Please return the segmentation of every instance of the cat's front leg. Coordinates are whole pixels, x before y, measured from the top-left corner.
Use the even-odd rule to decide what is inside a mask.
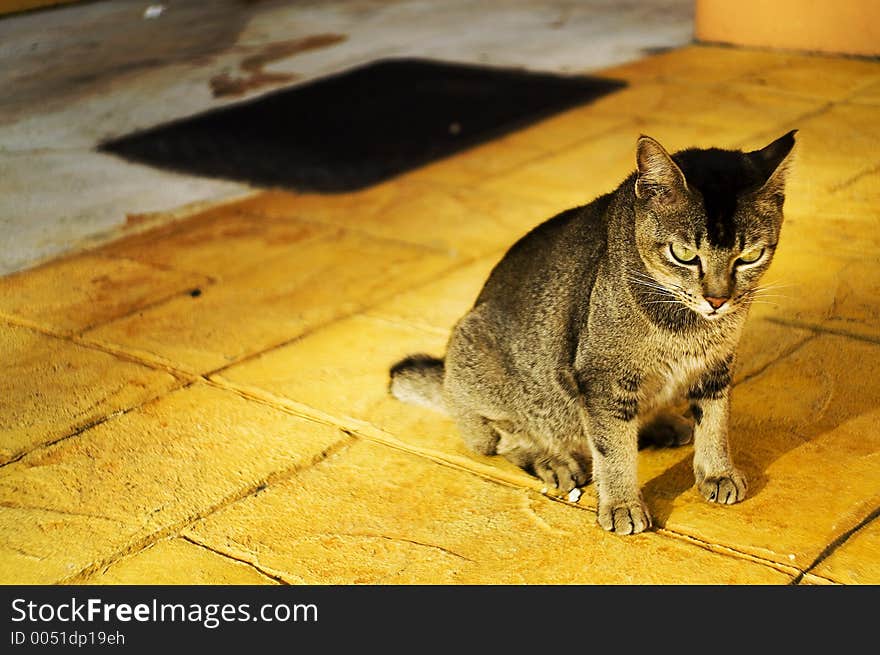
[[[688,393],[695,422],[694,437],[694,470],[697,486],[700,492],[708,501],[723,504],[733,504],[743,499],[746,494],[747,484],[744,475],[734,467],[729,453],[728,438],[729,401],[731,360],[727,360],[707,373]]]
[[[636,534],[652,526],[650,514],[640,494],[637,475],[638,439],[638,422],[631,408],[593,406],[588,409],[585,422],[593,457],[593,474],[598,496],[598,523],[606,530],[620,534]]]

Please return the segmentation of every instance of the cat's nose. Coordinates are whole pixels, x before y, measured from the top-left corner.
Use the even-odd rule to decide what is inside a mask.
[[[715,297],[705,296],[705,300],[711,305],[713,309],[717,310],[729,300],[729,297]]]

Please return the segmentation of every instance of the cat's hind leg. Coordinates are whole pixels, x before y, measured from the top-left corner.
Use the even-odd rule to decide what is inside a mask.
[[[657,414],[647,421],[640,429],[638,435],[638,445],[639,449],[651,446],[664,448],[669,447],[676,447],[692,443],[694,432],[694,423],[683,416],[670,411],[664,411]]]
[[[543,481],[547,489],[557,489],[566,493],[589,482],[591,475],[590,453],[576,450],[553,451],[538,444],[531,436],[515,427],[512,422],[505,420],[492,420],[474,412],[459,412],[454,415],[456,423],[465,443],[471,450],[484,455],[499,455]]]
[[[499,434],[493,425],[492,421],[476,412],[468,412],[454,411],[453,416],[459,431],[465,443],[471,450],[483,455],[496,455],[497,447],[499,440]]]
[[[565,493],[588,483],[591,477],[591,460],[588,452],[575,449],[552,449],[540,446],[530,435],[516,430],[502,423],[495,426],[500,436],[497,446],[497,453],[531,474],[541,479],[548,489],[557,489]]]

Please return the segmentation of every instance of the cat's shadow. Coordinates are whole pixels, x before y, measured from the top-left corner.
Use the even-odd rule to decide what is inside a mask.
[[[738,385],[732,390],[732,410],[729,438],[733,463],[746,475],[749,486],[745,504],[762,493],[771,481],[768,471],[777,460],[863,414],[875,410],[880,402],[880,396],[861,373],[880,363],[880,359],[868,362],[870,353],[860,351],[869,347],[850,340],[836,344],[821,344],[819,340],[842,339],[817,333],[808,339],[793,353],[774,362],[745,382],[750,388]],[[643,494],[657,526],[664,526],[672,513],[680,496],[689,493],[697,494],[693,470],[693,446],[681,446],[682,458],[643,485]],[[759,322],[751,337],[759,340],[770,339],[771,324]],[[814,489],[823,490],[821,465],[814,468],[817,480]],[[652,447],[640,452],[640,457],[652,457]],[[847,371],[847,374],[831,375],[827,371]],[[748,370],[749,361],[742,361],[743,369]],[[792,379],[792,385],[783,384],[786,379]]]

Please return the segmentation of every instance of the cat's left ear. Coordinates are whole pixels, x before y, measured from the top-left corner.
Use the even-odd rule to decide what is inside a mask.
[[[684,174],[661,144],[650,136],[641,135],[637,142],[637,168],[638,172],[635,185],[635,193],[638,199],[649,199],[661,205],[673,205],[687,194],[687,184]]]
[[[766,177],[765,183],[755,194],[756,201],[777,209],[781,209],[785,198],[785,182],[790,169],[794,150],[796,130],[792,130],[762,149],[749,153],[751,158]]]

